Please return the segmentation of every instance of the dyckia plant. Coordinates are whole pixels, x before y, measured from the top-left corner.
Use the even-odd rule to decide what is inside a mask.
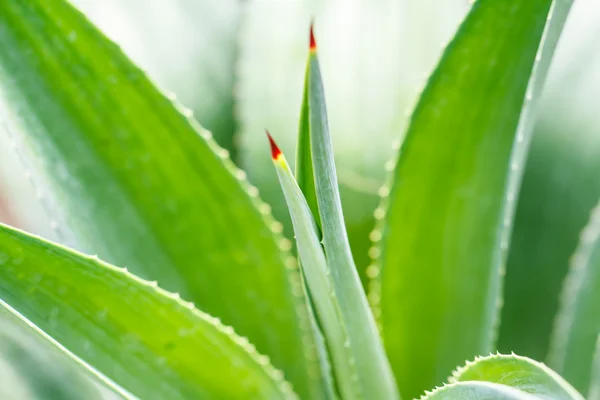
[[[381,190],[382,204],[377,210],[367,297],[352,255],[342,211],[314,31],[311,27],[294,172],[268,131],[272,159],[292,222],[297,257],[291,256],[292,243],[281,235],[284,227],[270,217],[270,207],[259,199],[257,190],[185,108],[157,90],[147,77],[65,0],[5,0],[0,2],[0,96],[4,123],[54,195],[50,207],[65,242],[83,252],[52,243],[6,225],[0,225],[0,307],[7,317],[50,351],[59,353],[61,360],[119,398],[403,399],[423,396],[428,399],[581,399],[600,395],[600,351],[596,351],[600,317],[597,307],[599,230],[597,215],[585,232],[566,286],[549,360],[578,390],[543,363],[515,355],[493,354],[501,295],[500,289],[513,209],[537,98],[571,2],[566,0],[478,0],[451,41],[416,105],[388,185]],[[62,393],[61,397],[86,398],[100,395],[87,380]],[[66,212],[56,212],[53,203],[64,204]]]

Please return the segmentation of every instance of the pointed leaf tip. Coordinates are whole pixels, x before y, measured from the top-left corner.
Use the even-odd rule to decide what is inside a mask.
[[[271,152],[272,158],[273,160],[277,160],[281,154],[281,151],[268,131],[269,130],[265,130],[266,133],[271,147]]]
[[[309,50],[312,52],[316,51],[316,41],[314,35],[314,23],[315,22],[311,21],[309,35]]]

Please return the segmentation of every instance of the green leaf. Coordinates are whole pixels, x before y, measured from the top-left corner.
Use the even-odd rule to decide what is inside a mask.
[[[393,177],[393,184],[383,207],[376,211],[376,218],[386,217],[372,239],[380,240],[378,265],[371,266],[369,275],[375,277],[369,298],[380,317],[386,348],[403,395],[410,397],[442,381],[455,365],[466,359],[491,351],[495,334],[500,296],[501,278],[513,209],[537,97],[544,79],[557,39],[571,3],[567,1],[536,0],[524,2],[517,0],[478,0],[455,36],[429,81],[414,111]]]
[[[31,154],[32,168],[43,173],[64,213],[55,213],[57,226],[70,239],[66,227],[72,228],[78,241],[66,242],[118,265],[124,265],[141,277],[159,281],[162,287],[196,303],[204,311],[219,318],[248,338],[281,369],[303,397],[320,397],[325,389],[322,377],[313,371],[319,368],[296,265],[287,252],[291,244],[279,236],[282,226],[271,219],[268,206],[259,201],[257,190],[245,181],[245,174],[234,167],[227,155],[189,115],[189,110],[179,109],[158,91],[142,72],[65,0],[8,0],[0,2],[0,106],[23,150]]]
[[[62,351],[52,346],[48,346],[47,341],[31,329],[29,325],[4,308],[0,308],[0,398],[7,399],[46,399],[77,400],[83,398],[93,400],[117,398],[117,394],[104,387],[101,380],[92,379],[80,370],[79,366]]]
[[[506,385],[545,399],[566,400],[583,400],[582,396],[562,378],[558,374],[542,364],[528,358],[515,355],[498,355],[476,358],[474,362],[469,362],[464,366],[455,371],[451,380],[455,382],[482,381]]]
[[[293,176],[285,158],[269,135],[272,148],[273,161],[289,210],[294,230],[298,252],[305,279],[324,334],[331,357],[339,389],[344,399],[361,398],[361,388],[358,384],[358,375],[357,364],[350,347],[351,340],[348,327],[342,317],[337,293],[333,283],[325,255],[319,239],[319,232],[313,217],[308,203]]]
[[[596,343],[596,348],[594,354],[594,359],[591,378],[590,387],[588,393],[588,400],[600,400],[600,333]]]
[[[105,375],[107,379],[124,388],[119,391],[125,396],[131,394],[144,398],[283,398],[294,397],[290,387],[270,364],[267,357],[259,355],[250,343],[234,334],[232,329],[221,324],[219,320],[201,312],[175,295],[158,288],[155,282],[144,281],[121,269],[45,241],[0,224],[0,304],[33,324],[31,328],[47,334],[83,364],[93,366],[90,372]]]
[[[399,138],[405,118],[402,111],[412,102],[415,91],[422,86],[423,72],[433,66],[439,57],[440,45],[453,30],[467,4],[466,0],[423,0],[419,2],[390,0],[345,2],[321,0],[307,1],[247,2],[240,37],[240,59],[238,63],[238,80],[235,95],[239,121],[240,160],[251,181],[260,188],[262,196],[273,208],[273,212],[291,234],[288,212],[271,165],[264,162],[268,153],[261,133],[266,126],[277,135],[278,142],[293,167],[299,161],[294,159],[298,137],[298,120],[303,98],[303,80],[306,70],[307,27],[312,16],[316,22],[322,51],[319,57],[327,85],[328,110],[341,195],[350,242],[359,273],[363,277],[369,263],[368,250],[371,246],[368,236],[374,226],[373,213],[379,202],[377,192],[385,180],[384,164],[393,153],[391,143]],[[422,17],[427,19],[436,29],[421,24]],[[304,190],[301,178],[298,183]]]
[[[462,383],[449,384],[435,390],[421,397],[421,400],[533,400],[538,398],[518,390],[507,386],[492,383],[482,382],[460,382]]]
[[[504,291],[505,297],[500,326],[498,349],[502,352],[513,352],[539,360],[546,358],[552,328],[558,307],[562,283],[568,271],[569,259],[575,251],[580,233],[588,222],[591,210],[600,198],[600,180],[596,178],[600,169],[600,127],[595,100],[600,87],[600,58],[588,56],[596,53],[598,43],[595,36],[588,33],[595,31],[600,14],[600,9],[581,5],[572,8],[543,93],[538,120],[528,155],[516,212],[507,265]]]
[[[100,2],[85,0],[73,0],[73,4],[81,10],[102,31],[122,47],[126,54],[154,80],[161,89],[175,93],[179,101],[194,111],[194,115],[214,136],[217,143],[230,151],[233,159],[235,155],[233,137],[236,127],[233,111],[234,70],[237,56],[239,30],[242,5],[236,0],[224,0],[216,2],[209,0],[158,2],[149,6],[145,0],[104,0]]]
[[[295,175],[297,183],[303,194],[310,209],[310,211],[320,232],[322,228],[318,209],[315,184],[311,148],[310,121],[309,95],[310,69],[312,54],[309,57],[306,68],[304,89],[300,117],[298,138],[296,154],[296,162]],[[310,32],[310,41],[314,40],[312,24]]]
[[[594,355],[598,336],[600,332],[600,206],[593,211],[590,221],[582,233],[580,243],[572,259],[569,273],[564,284],[560,305],[551,339],[548,364],[565,378],[585,395],[590,386]]]
[[[378,399],[392,399],[398,397],[397,388],[378,331],[359,278],[350,248],[343,215],[328,123],[324,90],[316,49],[311,43],[307,77],[310,148],[313,165],[315,191],[323,238],[323,244],[333,288],[338,299],[340,316],[348,335],[347,345],[354,359],[360,396]]]

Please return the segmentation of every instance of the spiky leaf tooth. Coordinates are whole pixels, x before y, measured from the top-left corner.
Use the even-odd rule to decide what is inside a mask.
[[[378,311],[386,348],[403,395],[413,396],[443,380],[454,366],[466,359],[490,351],[496,335],[498,309],[501,304],[501,279],[514,205],[537,98],[557,40],[571,3],[564,0],[480,0],[475,3],[444,54],[421,96],[413,114],[395,169],[389,195],[376,216],[381,218],[378,266],[371,268],[371,276],[376,278],[370,298]]]
[[[598,336],[600,332],[600,205],[593,210],[590,221],[582,232],[579,245],[572,259],[570,270],[565,280],[559,308],[552,335],[548,359],[548,364],[563,376],[585,395],[589,389],[592,377],[593,359]]]
[[[543,364],[525,357],[514,355],[505,355],[497,354],[484,357],[476,357],[473,362],[467,362],[465,366],[457,369],[453,374],[450,380],[452,382],[482,381],[500,384],[512,387],[542,398],[549,398],[559,400],[583,400],[582,396],[567,382],[555,372]]]
[[[258,200],[258,190],[247,183],[244,172],[236,169],[228,158],[228,152],[218,147],[207,132],[191,118],[191,112],[176,105],[159,91],[145,75],[65,0],[0,0],[0,99],[3,121],[9,123],[21,148],[32,155],[32,166],[55,193],[65,218],[55,215],[59,224],[74,230],[78,247],[118,265],[125,265],[142,277],[159,281],[162,287],[178,292],[250,339],[262,353],[269,355],[277,366],[282,368],[304,397],[320,397],[323,392],[321,375],[310,373],[311,368],[317,368],[313,337],[310,333],[297,268],[288,262],[289,242],[272,233],[282,227],[270,218],[269,207]]]
[[[419,400],[536,400],[538,398],[529,394],[507,386],[485,382],[463,382],[445,385],[425,394]]]
[[[132,395],[144,398],[295,398],[290,385],[283,380],[282,373],[274,369],[267,357],[258,354],[253,346],[245,339],[234,334],[232,328],[222,325],[219,320],[199,311],[193,304],[181,300],[178,294],[169,293],[157,287],[155,282],[143,281],[126,271],[43,240],[4,225],[0,225],[0,305],[27,321],[50,341],[69,354],[95,375],[103,379],[126,398]]]

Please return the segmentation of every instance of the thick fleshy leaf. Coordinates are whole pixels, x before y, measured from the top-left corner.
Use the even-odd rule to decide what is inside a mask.
[[[266,357],[259,355],[248,341],[235,335],[232,329],[221,324],[219,320],[197,310],[192,303],[186,303],[177,296],[158,288],[155,282],[144,281],[121,269],[45,241],[4,225],[0,225],[0,305],[32,324],[30,329],[38,329],[52,342],[71,354],[97,376],[102,376],[125,396],[131,394],[144,398],[282,398],[293,397],[293,392],[280,373],[273,368]]]
[[[89,376],[84,372],[80,370],[79,365],[63,352],[53,346],[49,346],[45,338],[38,334],[26,323],[5,308],[0,307],[0,398],[4,399],[77,400],[83,397],[90,400],[111,399],[122,398],[117,393],[113,392],[100,381]]]
[[[600,328],[600,206],[593,211],[590,221],[582,233],[579,246],[573,257],[569,273],[565,281],[559,310],[552,335],[548,360],[549,365],[568,380],[586,396],[592,378],[593,360]]]
[[[356,361],[351,350],[349,330],[341,315],[339,301],[323,249],[320,242],[319,231],[312,215],[309,205],[293,175],[285,158],[269,134],[269,139],[272,149],[273,162],[290,212],[302,270],[321,326],[327,343],[339,389],[343,397],[349,399],[362,397],[361,388],[358,384],[358,370]]]
[[[589,220],[590,212],[600,197],[600,179],[597,179],[600,168],[600,127],[596,100],[600,91],[600,56],[600,43],[591,32],[596,32],[600,11],[595,0],[584,0],[573,5],[551,67],[540,105],[540,111],[527,160],[517,207],[507,264],[504,291],[505,296],[499,333],[498,350],[507,353],[511,351],[540,361],[546,357],[563,281],[568,272],[569,260],[577,247],[579,235]]]
[[[513,209],[537,98],[571,1],[536,0],[524,2],[516,0],[478,0],[455,36],[429,81],[413,113],[385,204],[376,213],[377,218],[386,217],[372,238],[379,241],[380,258],[369,272],[374,279],[370,297],[382,325],[384,341],[403,395],[411,397],[443,381],[455,365],[478,354],[490,352],[494,340],[500,296],[501,269],[504,262]]]
[[[449,384],[435,390],[421,397],[421,400],[534,400],[538,398],[531,395],[510,387],[498,384],[483,382],[460,382],[462,383]]]
[[[596,347],[594,355],[594,360],[593,364],[591,380],[589,389],[588,394],[588,400],[600,400],[600,335],[599,335],[596,343]]]
[[[77,247],[130,270],[145,278],[158,280],[167,290],[180,292],[184,299],[194,301],[203,311],[220,318],[254,343],[261,353],[269,355],[304,397],[319,397],[323,391],[319,375],[309,371],[318,368],[314,339],[311,335],[297,269],[280,250],[290,248],[289,243],[273,233],[282,228],[269,217],[269,207],[258,201],[256,189],[245,182],[243,172],[236,170],[227,158],[227,152],[217,147],[208,133],[197,125],[186,110],[179,111],[124,55],[65,0],[9,0],[0,2],[0,107],[23,151],[34,155],[31,159],[32,169],[44,172],[42,176],[56,194],[56,201],[66,213],[55,214],[58,228],[65,234],[67,226],[73,229],[79,242]]]
[[[574,388],[555,372],[544,365],[528,358],[514,355],[498,355],[476,358],[474,362],[470,362],[453,373],[452,381],[456,382],[477,381],[482,381],[500,384],[512,387],[545,399],[566,400],[583,400],[583,397]]]
[[[313,46],[316,46],[313,29],[311,24],[309,40],[310,52],[306,70],[303,96],[300,115],[298,138],[296,153],[296,161],[295,176],[299,187],[304,195],[318,229],[321,230],[321,221],[318,209],[315,184],[313,163],[311,149],[310,124],[309,90],[311,58],[313,57]]]
[[[370,309],[355,265],[348,238],[342,208],[331,142],[323,83],[315,44],[311,28],[311,36],[307,76],[309,135],[316,199],[320,220],[327,265],[339,305],[339,312],[348,334],[348,346],[356,364],[357,382],[363,397],[370,396],[376,399],[392,399],[398,397],[398,392],[390,366],[385,353],[375,321]]]
[[[238,0],[225,0],[219,1],[201,0],[149,3],[145,0],[129,0],[125,2],[118,0],[72,0],[73,4],[81,10],[100,30],[117,43],[134,62],[150,75],[161,89],[174,93],[181,102],[194,111],[194,115],[214,136],[216,142],[231,152],[233,148],[233,135],[236,128],[233,110],[234,69],[236,60],[241,11],[243,6]]]

